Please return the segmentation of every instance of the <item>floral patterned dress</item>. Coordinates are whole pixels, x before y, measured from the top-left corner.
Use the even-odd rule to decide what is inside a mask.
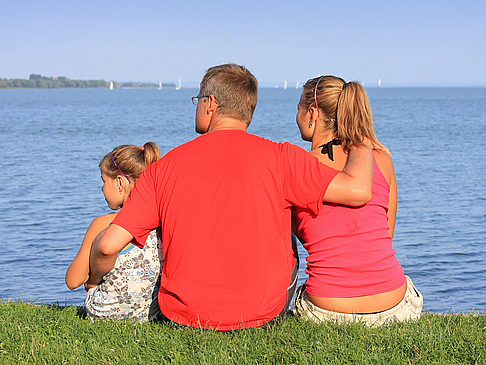
[[[89,290],[85,302],[86,311],[91,318],[117,320],[133,319],[142,322],[148,321],[149,309],[153,301],[157,301],[157,290],[156,283],[160,273],[161,266],[159,258],[159,251],[161,256],[161,239],[156,230],[152,230],[143,249],[132,245],[120,253],[112,270],[104,276],[101,284]]]

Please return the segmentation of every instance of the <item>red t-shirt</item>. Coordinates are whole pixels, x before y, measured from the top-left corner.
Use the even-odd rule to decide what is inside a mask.
[[[259,326],[271,320],[283,310],[295,260],[291,244],[291,206],[305,207],[317,213],[327,186],[338,172],[320,163],[306,151],[288,143],[277,143],[237,130],[221,130],[207,133],[170,151],[161,160],[147,168],[140,177],[120,212],[112,223],[122,227],[132,234],[136,245],[142,246],[153,227],[162,226],[162,234],[164,263],[159,294],[159,303],[162,313],[168,318],[182,325],[227,330]]]

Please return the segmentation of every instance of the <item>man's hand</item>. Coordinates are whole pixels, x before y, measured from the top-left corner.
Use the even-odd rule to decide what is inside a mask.
[[[392,155],[389,149],[385,146],[380,143],[380,145],[376,148],[374,149],[381,150],[387,154],[391,159],[392,157]]]
[[[366,148],[377,150],[381,150],[385,152],[391,159],[392,157],[392,155],[389,149],[379,141],[377,139],[377,143],[372,143],[368,138],[364,138],[363,141],[363,143]]]
[[[85,291],[89,291],[89,289],[93,288],[99,285],[97,284],[88,283],[90,282],[88,280],[84,285]]]
[[[360,206],[371,200],[372,194],[373,170],[373,163],[371,151],[368,147],[352,147],[348,155],[347,163],[343,170],[332,180],[328,187],[324,196],[324,201],[331,202],[353,206]]]

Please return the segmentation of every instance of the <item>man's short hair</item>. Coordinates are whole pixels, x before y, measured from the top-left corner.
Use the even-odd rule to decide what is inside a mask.
[[[256,79],[249,70],[242,66],[234,64],[222,64],[224,65],[215,66],[208,69],[201,82],[199,95],[214,95],[218,106],[218,114],[237,119],[250,125],[257,102],[258,90],[258,83]]]

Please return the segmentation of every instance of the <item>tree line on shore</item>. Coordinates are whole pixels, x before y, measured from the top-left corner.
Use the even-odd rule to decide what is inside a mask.
[[[57,77],[53,76],[49,77],[38,74],[30,74],[29,79],[21,79],[17,78],[13,79],[0,79],[0,89],[31,88],[39,88],[43,89],[54,88],[107,88],[110,86],[110,82],[103,80],[78,80],[72,79],[62,76]],[[132,82],[113,82],[113,88],[156,88],[160,86],[154,83]],[[166,88],[175,87],[175,84],[171,83],[162,83],[162,88]]]

